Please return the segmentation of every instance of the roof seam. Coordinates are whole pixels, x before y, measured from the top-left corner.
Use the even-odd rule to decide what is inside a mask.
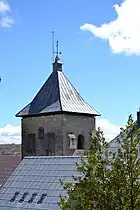
[[[59,74],[57,70],[57,76],[58,84],[59,88],[58,86],[59,90],[59,97],[60,109],[62,112],[62,107],[61,98],[60,91],[60,87]]]
[[[19,112],[16,116],[20,116],[23,117],[36,115],[36,116],[55,113],[62,112],[66,112],[78,114],[86,114],[90,115],[99,116],[101,115],[91,106],[87,103],[72,84],[62,71],[54,71],[48,78],[47,80],[31,102],[30,104],[29,104]]]

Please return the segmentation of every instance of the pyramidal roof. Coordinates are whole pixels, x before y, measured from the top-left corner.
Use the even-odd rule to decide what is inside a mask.
[[[91,115],[100,116],[100,114],[86,102],[84,100],[76,90],[62,71],[62,64],[57,56],[54,63],[53,64],[53,71],[45,83],[32,101],[24,108],[18,113],[16,115],[17,117],[32,116],[42,115],[56,113],[61,113],[65,112],[69,113],[86,114]]]

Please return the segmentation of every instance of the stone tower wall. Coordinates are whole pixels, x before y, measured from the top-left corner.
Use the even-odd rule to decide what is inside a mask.
[[[62,116],[60,115],[54,115],[50,116],[40,116],[36,117],[24,118],[22,120],[22,157],[23,157],[30,154],[27,153],[26,144],[27,146],[28,136],[30,134],[35,134],[35,143],[36,151],[35,155],[47,155],[46,151],[47,145],[45,144],[49,143],[47,141],[47,134],[50,133],[54,133],[54,138],[53,136],[55,143],[55,154],[53,155],[62,155],[63,153],[63,148],[62,143],[63,139],[62,132],[62,125],[61,127],[62,121]],[[38,138],[38,131],[39,127],[43,127],[44,129],[44,140]],[[52,142],[53,144],[53,141]]]
[[[72,155],[72,151],[70,151],[70,144],[68,136],[69,133],[73,133],[75,136],[77,141],[79,133],[80,135],[81,133],[84,137],[84,149],[88,149],[90,145],[90,135],[93,129],[95,129],[95,118],[93,117],[84,116],[67,114],[59,114],[57,115],[43,116],[24,118],[22,120],[22,157],[29,155],[61,155]],[[33,140],[35,143],[35,154],[30,154],[30,151],[27,151],[28,147],[28,142],[30,133],[34,135],[34,139]],[[38,135],[38,131],[39,127],[45,128],[44,129],[44,139],[39,139]],[[52,151],[52,154],[48,153],[48,147],[50,147]],[[49,136],[50,133],[54,135]]]
[[[69,139],[68,138],[68,133],[73,133],[75,135],[76,139],[76,143],[77,145],[78,137],[81,133],[84,137],[84,149],[86,150],[90,147],[91,143],[90,140],[90,136],[92,132],[95,128],[95,118],[93,117],[77,115],[64,114],[63,117],[63,140],[64,138],[63,145],[63,151],[64,155],[71,155]]]

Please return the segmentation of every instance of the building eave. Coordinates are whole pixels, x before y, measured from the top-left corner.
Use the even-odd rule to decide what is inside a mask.
[[[56,115],[65,114],[72,115],[77,116],[75,115],[79,116],[83,116],[96,117],[101,116],[101,114],[96,114],[82,113],[73,112],[63,111],[59,111],[57,112],[53,112],[45,113],[31,114],[24,115],[20,114],[22,115],[17,114],[16,117],[28,118],[33,117],[38,117],[45,116]]]

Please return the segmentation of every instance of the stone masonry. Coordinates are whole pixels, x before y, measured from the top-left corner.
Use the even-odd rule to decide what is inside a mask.
[[[27,149],[28,148],[27,143],[29,142],[28,135],[30,134],[34,134],[35,150],[35,154],[32,155],[54,155],[56,156],[67,155],[72,155],[73,151],[70,150],[70,144],[68,136],[69,133],[73,133],[75,136],[77,141],[79,133],[80,135],[81,133],[84,137],[84,150],[87,150],[90,146],[90,135],[95,128],[95,117],[91,116],[87,116],[68,114],[57,114],[53,115],[41,116],[34,117],[30,117],[22,118],[22,158],[25,156],[29,155]],[[43,139],[39,139],[38,135],[38,131],[39,127],[44,128],[44,137]],[[48,146],[49,145],[48,140],[50,143],[50,147],[53,152],[50,154],[49,151],[50,153]],[[48,134],[53,134],[53,135],[50,140],[50,142],[48,138],[50,138]]]

